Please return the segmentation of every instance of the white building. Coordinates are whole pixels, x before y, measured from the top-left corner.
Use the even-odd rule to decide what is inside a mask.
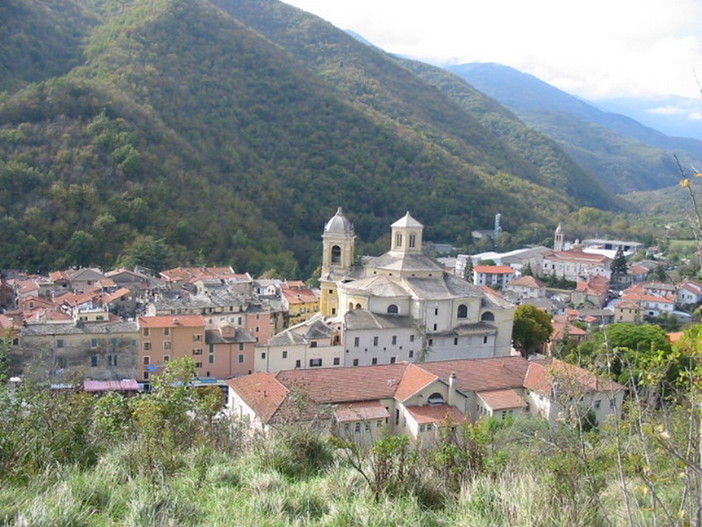
[[[313,326],[318,333],[320,324],[326,325],[329,342],[328,357],[321,357],[323,366],[357,366],[421,360],[448,360],[509,355],[511,350],[511,334],[514,306],[498,297],[484,293],[481,288],[445,271],[441,264],[422,253],[423,225],[407,214],[391,226],[392,233],[390,250],[381,256],[366,258],[361,266],[353,266],[355,234],[351,224],[340,209],[326,224],[323,236],[322,275],[320,279],[320,316],[285,332],[294,333],[294,337],[282,334],[271,340],[266,348],[267,357],[285,354],[290,359],[294,339],[299,353],[309,349],[312,339],[306,335]],[[294,364],[301,368],[309,368],[309,355],[296,356]],[[344,355],[338,365],[333,362],[340,349]],[[280,369],[269,362],[264,370]]]

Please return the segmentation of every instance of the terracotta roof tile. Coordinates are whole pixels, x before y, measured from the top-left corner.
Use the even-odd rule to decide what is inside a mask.
[[[362,421],[368,420],[385,419],[389,417],[389,411],[378,401],[366,401],[362,402],[357,402],[340,405],[334,409],[334,415],[339,422]]]
[[[493,391],[486,391],[478,392],[477,394],[493,411],[514,408],[526,408],[528,405],[521,395],[514,390],[495,390]]]
[[[454,406],[444,405],[433,405],[413,406],[407,407],[407,411],[415,420],[419,424],[424,424],[433,423],[442,426],[448,421],[458,424],[466,421],[466,417]]]
[[[419,391],[436,380],[437,380],[437,376],[413,364],[409,364],[399,384],[395,393],[395,398],[401,401],[404,401],[416,394]]]
[[[284,402],[289,392],[287,388],[276,379],[276,374],[262,372],[235,378],[226,382],[259,417],[263,423],[268,423]]]
[[[312,370],[291,370],[279,372],[277,376],[278,381],[289,388],[295,386],[303,388],[310,398],[317,403],[336,403],[384,399],[393,397],[408,365],[403,363],[389,365],[367,366],[344,368],[328,368]]]
[[[509,266],[500,266],[480,265],[476,265],[473,270],[477,273],[492,274],[514,274],[515,270]]]

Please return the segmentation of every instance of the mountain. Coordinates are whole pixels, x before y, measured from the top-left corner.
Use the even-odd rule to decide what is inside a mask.
[[[624,97],[599,99],[592,104],[608,112],[626,115],[647,126],[674,137],[702,140],[702,102],[700,98],[693,99],[676,96],[657,97],[638,98]]]
[[[459,242],[474,228],[491,224],[495,213],[500,211],[506,229],[525,239],[581,205],[617,210],[622,204],[595,183],[579,187],[576,165],[560,151],[547,163],[502,138],[476,116],[394,58],[366,46],[318,18],[274,0],[12,0],[23,9],[6,10],[2,34],[3,68],[7,72],[0,98],[0,240],[3,244],[0,266],[37,270],[70,265],[137,263],[158,268],[183,263],[226,263],[257,274],[271,267],[288,276],[309,275],[319,261],[319,236],[324,222],[340,204],[345,207],[361,240],[377,241],[387,235],[386,225],[409,209],[427,225],[426,237]],[[7,39],[24,34],[28,46],[16,46]]]
[[[662,188],[676,183],[680,176],[673,155],[678,155],[685,165],[699,164],[702,159],[702,142],[694,139],[669,137],[622,115],[605,112],[534,77],[503,65],[482,63],[451,66],[449,70],[509,108],[522,120],[555,140],[577,161],[592,172],[609,190],[618,193]]]

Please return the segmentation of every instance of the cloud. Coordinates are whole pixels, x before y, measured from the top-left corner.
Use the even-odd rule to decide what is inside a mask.
[[[290,3],[317,14],[343,29],[351,29],[385,50],[434,63],[496,62],[508,65],[532,74],[571,92],[594,99],[619,95],[675,94],[692,98],[699,95],[692,68],[702,71],[702,3],[697,0],[595,0],[580,3],[548,0],[435,0],[431,2],[412,0],[292,0]]]

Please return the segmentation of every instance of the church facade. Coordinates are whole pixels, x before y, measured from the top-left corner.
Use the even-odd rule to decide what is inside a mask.
[[[365,258],[359,265],[355,259],[355,234],[353,226],[340,208],[324,227],[322,269],[320,280],[320,315],[309,323],[293,327],[272,339],[260,353],[265,353],[266,365],[258,371],[273,371],[291,366],[304,368],[315,367],[352,366],[507,356],[511,350],[511,334],[514,310],[513,305],[452,274],[445,272],[442,265],[422,252],[424,226],[408,213],[391,225],[391,242],[389,251],[378,257]],[[324,347],[329,355],[328,361],[319,356],[320,347]],[[285,356],[285,364],[272,359]],[[314,354],[314,363],[306,359]]]

